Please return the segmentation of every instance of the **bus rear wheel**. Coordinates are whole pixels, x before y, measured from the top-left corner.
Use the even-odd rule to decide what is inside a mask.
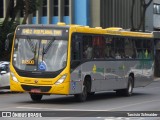
[[[33,102],[34,101],[41,101],[43,95],[39,94],[31,94],[30,92],[30,96]]]
[[[75,97],[78,102],[82,102],[86,101],[87,97],[87,85],[85,84],[84,83],[82,93],[79,94],[75,94]]]
[[[128,84],[126,89],[117,90],[117,92],[116,90],[117,95],[130,96],[132,95],[133,91],[133,78],[130,76],[128,80]]]

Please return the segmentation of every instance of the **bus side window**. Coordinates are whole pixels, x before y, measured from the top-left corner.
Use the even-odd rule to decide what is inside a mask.
[[[153,47],[153,42],[150,40],[145,40],[143,43],[144,55],[144,59],[152,59],[153,57],[153,49],[152,51]]]
[[[143,40],[141,39],[136,39],[134,40],[135,44],[135,49],[136,47],[137,54],[136,58],[139,59],[143,59],[143,53],[144,55],[143,46]]]
[[[105,45],[105,58],[109,58],[110,57],[111,47],[111,40],[108,38],[106,38]]]
[[[71,50],[72,60],[80,60],[81,58],[81,37],[77,35],[73,35],[72,38],[72,43]]]
[[[126,38],[125,41],[125,58],[135,58],[135,53],[134,50],[135,52],[132,39]]]
[[[109,37],[108,40],[106,40],[106,49],[105,49],[105,55],[106,55],[106,57],[108,58],[108,55],[109,55],[109,58],[115,58],[116,55],[115,53],[115,39],[114,38]],[[108,54],[108,55],[107,54]]]
[[[93,49],[92,40],[92,36],[88,35],[84,35],[83,38],[83,58],[86,59],[92,59],[93,57]]]
[[[117,38],[113,38],[115,42],[114,45],[115,55],[115,59],[120,59],[124,58],[124,38],[120,38],[116,37]]]
[[[140,39],[136,39],[135,42],[135,44],[137,52],[137,58],[140,59],[149,59],[153,58],[153,51],[152,48],[153,50],[153,45],[152,41],[147,39],[147,40]]]
[[[94,57],[95,59],[100,58],[104,58],[105,57],[104,52],[105,54],[105,41],[104,36],[93,36],[93,51]]]

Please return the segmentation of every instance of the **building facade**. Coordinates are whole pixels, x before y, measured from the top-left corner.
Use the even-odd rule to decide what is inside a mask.
[[[152,5],[150,7],[150,12],[148,8],[148,11],[146,16],[149,18],[147,18],[148,22],[147,26],[148,25],[149,29],[153,27],[154,30],[160,30],[160,0],[154,0],[154,4],[153,2]],[[151,24],[148,23],[153,23]],[[152,18],[154,19],[151,19]]]
[[[77,24],[95,27],[99,26],[104,28],[109,27],[121,27],[126,29],[131,28],[131,12],[132,0],[41,0],[40,6],[38,10],[33,14],[29,16],[28,20],[28,24],[55,24],[58,22],[64,22],[67,24]],[[160,28],[160,23],[158,20],[160,12],[160,4],[159,0],[153,0],[153,1],[147,10],[146,17],[146,29],[151,30],[155,28]],[[140,0],[136,0],[135,6],[134,9],[134,25],[138,25],[140,21]],[[9,0],[0,0],[0,17],[2,21],[5,16],[7,7],[7,5]],[[18,16],[20,19],[23,18],[23,10]],[[14,8],[14,3],[13,6]]]
[[[28,20],[28,24],[55,24],[58,22],[64,22],[67,24],[76,24],[85,25],[89,25],[89,4],[90,0],[43,0],[39,1],[41,2],[38,10],[33,14],[29,16]],[[0,16],[1,22],[6,15],[6,14],[8,3],[9,0],[0,0]],[[23,12],[24,11],[20,12],[18,17],[21,19],[22,17],[23,19]],[[14,2],[13,6],[14,8],[15,0],[10,0]]]

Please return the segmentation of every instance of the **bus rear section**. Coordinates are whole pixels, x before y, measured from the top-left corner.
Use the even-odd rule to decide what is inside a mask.
[[[73,95],[74,93],[76,97],[82,101],[84,101],[86,96],[89,94],[93,94],[100,91],[116,91],[117,95],[132,96],[133,88],[138,87],[143,87],[149,84],[153,81],[154,54],[154,42],[152,37],[150,34],[146,37],[141,33],[136,33],[138,34],[128,32],[125,36],[120,35],[120,32],[117,36],[117,31],[114,35],[113,31],[112,34],[92,34],[76,32],[72,34],[72,49],[71,54],[72,52],[71,61],[71,79],[70,90]],[[129,33],[132,36],[128,36]]]
[[[153,32],[154,40],[154,79],[159,79],[160,77],[160,32],[159,31],[155,31]]]

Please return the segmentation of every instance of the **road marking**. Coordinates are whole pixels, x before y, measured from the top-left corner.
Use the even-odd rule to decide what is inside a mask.
[[[107,111],[105,110],[94,110],[80,109],[66,109],[52,108],[44,108],[30,107],[17,107],[15,108],[22,109],[37,109],[42,110],[40,109],[45,110],[43,109],[47,110],[51,110],[54,111],[52,110],[57,111]]]
[[[108,117],[103,120],[138,120],[136,119],[141,120],[145,120],[145,118],[139,118],[141,117],[136,118],[132,117],[134,118],[130,117],[131,118],[123,117]]]
[[[109,109],[96,109],[98,110],[95,109],[93,110],[93,108],[89,109],[67,109],[53,108],[47,108],[33,107],[21,106],[15,108],[22,109],[35,109],[39,110],[37,109],[42,110],[49,110],[60,111],[111,111],[120,109],[124,108],[138,105],[143,104],[154,102],[160,102],[160,100],[152,100],[150,101],[146,101],[138,103],[130,104],[123,106],[121,106]]]
[[[154,89],[159,89],[160,87],[146,87],[147,89],[145,90]],[[134,88],[135,91],[144,90],[144,87],[140,87],[138,88]]]
[[[156,89],[160,88],[160,87],[148,87],[148,89]]]
[[[120,109],[124,108],[138,105],[143,104],[154,102],[160,102],[160,100],[152,100],[150,101],[146,101],[138,103],[130,104],[123,106],[113,108],[108,110],[109,111]]]

